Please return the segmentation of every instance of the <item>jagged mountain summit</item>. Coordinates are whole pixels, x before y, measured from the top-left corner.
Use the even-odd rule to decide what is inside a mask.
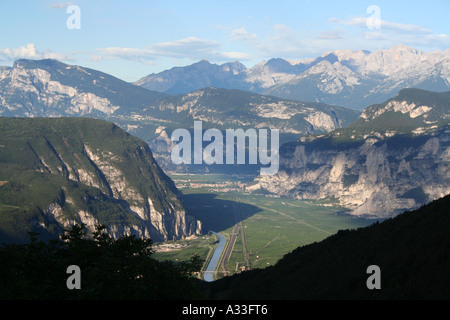
[[[115,239],[128,234],[150,238],[155,241],[178,239],[201,233],[201,223],[187,213],[179,197],[179,192],[172,181],[161,169],[154,159],[151,150],[145,142],[127,133],[112,123],[96,119],[80,118],[0,118],[0,241],[22,241],[27,239],[26,231],[40,232],[44,237],[50,238],[59,235],[62,230],[76,223],[85,223],[91,232],[97,224],[106,224],[108,233]]]
[[[205,87],[189,93],[175,96],[148,90],[94,70],[77,66],[65,64],[55,60],[17,60],[12,67],[1,67],[0,72],[0,116],[36,117],[85,116],[120,120],[127,119],[131,121],[142,120],[158,123],[173,123],[174,127],[181,124],[185,124],[187,120],[199,120],[213,113],[208,122],[216,125],[231,122],[230,115],[245,125],[256,126],[255,117],[268,120],[272,118],[281,119],[289,119],[300,114],[312,119],[309,123],[289,124],[293,131],[305,132],[324,129],[327,131],[347,124],[355,119],[360,114],[351,109],[329,106],[323,104],[293,101],[235,90],[228,91],[205,83]],[[237,73],[243,69],[234,63],[221,65],[222,72]],[[314,116],[319,113],[327,113],[334,124],[326,123],[319,123]],[[205,75],[204,71],[209,63],[203,60],[195,68],[201,75]]]
[[[363,50],[354,51],[350,50],[339,50],[325,53],[321,56],[313,59],[306,59],[299,62],[292,62],[279,58],[264,61],[250,68],[238,67],[232,72],[216,72],[224,68],[226,64],[220,66],[203,61],[200,63],[185,67],[180,67],[147,76],[137,81],[136,84],[154,90],[164,92],[185,93],[202,87],[195,88],[196,84],[202,85],[214,82],[214,86],[223,88],[247,90],[259,93],[273,95],[286,99],[319,102],[332,105],[338,105],[361,110],[370,105],[382,102],[393,97],[402,89],[410,87],[442,92],[450,90],[450,49],[442,52],[425,52],[403,45],[398,45],[388,49],[382,49],[371,52]],[[202,64],[202,82],[198,81],[198,64]]]
[[[169,70],[156,74],[151,74],[142,78],[135,82],[135,84],[151,90],[173,94],[179,94],[186,93],[207,87],[234,88],[239,88],[239,81],[235,76],[246,70],[246,67],[238,61],[222,64],[223,65],[212,64],[206,60],[202,60],[187,67],[175,67]]]
[[[360,118],[346,128],[338,129],[323,135],[310,135],[301,138],[297,141],[284,144],[280,149],[280,170],[275,176],[259,176],[250,190],[262,189],[281,195],[305,199],[327,199],[348,209],[351,214],[370,217],[389,217],[403,211],[412,209],[450,193],[450,92],[440,93],[416,89],[405,89],[394,98],[383,103],[366,108]]]

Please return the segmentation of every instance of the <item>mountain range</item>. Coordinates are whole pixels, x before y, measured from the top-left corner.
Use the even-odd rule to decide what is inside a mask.
[[[205,128],[275,128],[281,130],[280,171],[274,176],[258,177],[248,190],[264,190],[281,195],[307,199],[330,199],[350,210],[352,214],[367,216],[388,216],[417,206],[448,193],[448,94],[418,89],[402,89],[395,97],[366,108],[362,111],[319,103],[284,99],[243,90],[209,87],[177,95],[149,90],[94,70],[48,60],[17,60],[13,67],[0,68],[0,115],[18,117],[92,117],[111,121],[149,144],[155,158],[164,170],[186,170],[186,166],[180,169],[170,161],[170,151],[173,146],[170,136],[173,130],[179,128],[192,129],[195,120],[202,120]],[[446,82],[448,52],[424,53],[405,46],[397,46],[388,50],[380,50],[373,53],[362,51],[342,51],[331,53],[310,61],[295,64],[281,59],[271,60],[267,68],[260,64],[262,69],[288,73],[291,67],[310,72],[319,66],[346,62],[347,70],[351,67],[367,77],[382,73],[389,77],[416,74],[415,80],[431,79],[438,73],[442,82],[426,82],[436,84],[437,91],[444,88],[438,84]],[[251,72],[236,62],[215,68],[216,80],[227,74],[238,75]],[[203,69],[196,70],[207,79],[210,63],[202,60]],[[189,73],[183,68],[179,73],[189,77]],[[322,79],[321,84],[332,84],[331,80]],[[384,94],[376,94],[378,100]]]
[[[269,59],[249,68],[237,61],[217,65],[204,60],[185,67],[177,67],[140,78],[135,84],[153,90],[173,94],[182,94],[206,87],[212,86],[229,89],[237,89],[276,96],[284,99],[317,102],[361,110],[373,104],[377,104],[393,97],[403,88],[418,88],[435,91],[450,91],[450,49],[442,52],[425,52],[403,45],[398,45],[388,49],[380,49],[373,52],[362,50],[339,50],[325,53],[319,57],[294,62],[278,58]]]
[[[229,128],[268,128],[281,130],[281,142],[293,140],[300,135],[315,132],[325,132],[348,125],[358,117],[360,112],[351,109],[326,105],[321,103],[293,101],[244,91],[210,87],[175,96],[146,89],[126,82],[107,74],[87,68],[67,64],[51,59],[43,60],[17,60],[12,67],[0,67],[0,115],[11,117],[90,117],[107,120],[115,123],[128,132],[150,143],[155,157],[163,168],[174,169],[170,162],[170,151],[173,145],[170,139],[171,132],[178,128],[192,129],[195,120],[204,121],[204,127],[213,127],[222,130]]]
[[[325,132],[347,125],[357,118],[359,111],[316,103],[294,101],[237,90],[231,90],[209,87],[178,96],[148,90],[95,70],[66,64],[52,59],[38,60],[17,60],[12,67],[0,67],[0,118],[2,122],[1,159],[3,167],[1,181],[3,222],[2,239],[15,234],[23,242],[30,220],[34,230],[45,231],[47,237],[57,234],[71,222],[84,222],[92,229],[97,222],[111,225],[110,234],[117,237],[127,232],[150,237],[156,241],[185,237],[201,232],[201,224],[188,215],[174,195],[177,191],[159,167],[172,168],[168,157],[172,143],[168,135],[176,128],[191,128],[195,120],[202,120],[206,127],[226,128],[235,125],[258,128],[268,126],[284,129],[281,139],[285,141],[306,133]],[[145,185],[134,185],[138,171],[158,167]],[[136,150],[124,151],[130,140],[120,128],[149,143],[150,149],[142,140]],[[154,195],[163,192],[172,194],[168,204]],[[89,122],[86,117],[107,120],[107,124],[100,122]],[[107,212],[121,221],[111,220],[100,212]],[[39,190],[43,178],[46,182],[44,189]],[[85,118],[83,122],[75,122],[78,117]],[[138,155],[138,159],[128,158],[133,154]],[[101,144],[109,140],[115,145]],[[130,163],[130,167],[123,167],[124,162]],[[23,189],[30,196],[24,198]],[[147,154],[145,162],[141,154]],[[113,122],[119,127],[111,127]]]

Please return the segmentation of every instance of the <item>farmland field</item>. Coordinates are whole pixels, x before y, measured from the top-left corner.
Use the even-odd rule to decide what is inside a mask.
[[[231,274],[246,269],[263,268],[274,264],[285,254],[300,246],[322,240],[342,229],[353,229],[371,224],[374,220],[356,218],[346,214],[342,207],[327,205],[319,201],[309,201],[275,197],[261,194],[251,194],[244,191],[243,186],[248,180],[235,177],[230,183],[230,176],[210,175],[171,175],[183,194],[183,201],[189,213],[203,222],[203,228],[206,232],[211,231],[220,232],[229,242],[232,238],[233,229],[235,234],[232,250],[225,264],[226,271],[219,267],[218,273],[219,277],[225,273]],[[191,255],[197,252],[205,261],[212,252],[216,238],[210,234],[190,241],[190,244],[173,251],[155,253],[156,257],[162,259],[186,259]]]

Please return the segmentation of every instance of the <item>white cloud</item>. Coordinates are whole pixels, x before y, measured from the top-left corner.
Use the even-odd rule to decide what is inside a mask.
[[[364,49],[372,51],[382,48],[390,48],[398,44],[403,44],[423,50],[441,50],[450,46],[450,36],[445,34],[437,34],[430,30],[419,25],[407,24],[381,20],[377,28],[373,28],[373,21],[365,17],[355,17],[344,20],[340,20],[336,18],[331,18],[327,21],[334,23],[333,27],[327,30],[309,30],[295,29],[283,24],[274,24],[271,31],[263,37],[259,34],[251,34],[244,28],[235,29],[228,33],[229,38],[235,41],[240,41],[248,47],[244,51],[251,52],[254,58],[268,59],[274,57],[281,57],[287,59],[300,59],[319,56],[326,52],[344,49],[357,50]]]
[[[74,4],[71,2],[66,2],[64,3],[54,3],[50,4],[50,8],[55,9],[62,9],[67,7]]]
[[[201,39],[194,37],[187,38],[171,42],[167,42],[150,45],[148,48],[149,51],[154,54],[179,58],[192,58],[196,59],[201,56],[203,56],[203,59],[205,54],[216,54],[220,48],[220,44],[213,40],[205,39]]]
[[[397,23],[398,22],[393,22],[382,20],[380,18],[380,26],[379,30],[391,31],[398,33],[412,33],[418,35],[428,34],[432,34],[432,31],[428,29],[418,25]],[[361,28],[369,28],[370,22],[371,24],[370,18],[364,17],[355,17],[345,20],[340,20],[336,18],[330,18],[329,21],[342,25],[355,26]]]
[[[251,59],[251,55],[247,53],[241,52],[229,51],[231,52],[221,52],[220,55],[221,57],[234,60],[246,60]]]
[[[446,34],[436,34],[431,30],[422,26],[413,24],[406,24],[379,19],[379,27],[375,29],[370,27],[371,20],[365,17],[354,17],[346,20],[340,20],[336,18],[330,18],[328,21],[335,23],[340,26],[345,26],[356,27],[360,32],[361,39],[354,38],[355,41],[360,43],[365,40],[373,41],[372,46],[380,45],[382,42],[384,46],[392,46],[401,43],[415,47],[420,47],[424,49],[438,50],[440,49],[447,48],[450,44],[450,36]]]
[[[257,56],[263,59],[274,57],[283,57],[287,58],[296,56],[304,47],[304,43],[297,32],[284,24],[274,24],[272,27],[272,31],[264,37],[260,37],[256,34],[253,34],[249,32],[244,28],[233,29],[228,35],[230,40],[236,42],[240,42],[248,47],[248,52],[252,52],[253,59]],[[246,56],[250,57],[251,55],[247,53]]]
[[[258,36],[255,34],[251,34],[244,28],[241,28],[232,30],[230,36],[231,40],[238,41],[248,41],[253,42],[258,40]]]
[[[51,51],[38,51],[34,44],[27,44],[26,46],[22,46],[13,49],[9,48],[0,48],[0,61],[6,61],[11,62],[18,59],[54,59],[66,61],[74,60],[70,56],[62,53],[58,53]]]
[[[152,53],[144,49],[131,48],[113,47],[104,48],[96,49],[99,53],[99,55],[91,55],[91,61],[100,61],[106,58],[113,59],[120,59],[129,60],[146,64],[150,64],[154,63],[155,58]]]
[[[363,32],[363,35],[364,39],[369,40],[382,40],[384,41],[389,39],[381,32],[377,31],[366,31],[368,32]]]
[[[306,34],[297,30],[295,30],[283,24],[276,24],[272,26],[272,32],[263,39],[253,44],[253,48],[257,51],[260,56],[265,57],[264,59],[274,57],[282,57],[288,59],[297,58],[311,53],[312,46],[315,46],[310,34]]]
[[[162,57],[167,58],[187,58],[193,60],[200,60],[206,58],[210,60],[229,58],[240,59],[245,59],[249,56],[241,52],[222,52],[220,43],[216,41],[207,39],[202,39],[194,37],[187,38],[175,41],[152,44],[144,48],[131,48],[117,47],[99,48],[95,50],[106,58],[122,59],[135,61],[143,63],[148,63],[152,64],[157,59]]]
[[[322,32],[319,37],[319,39],[326,39],[330,40],[337,39],[342,39],[343,37],[342,31],[336,30],[328,30],[323,32]]]

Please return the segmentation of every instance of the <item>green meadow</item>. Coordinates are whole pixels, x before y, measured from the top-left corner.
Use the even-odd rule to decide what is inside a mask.
[[[261,194],[251,194],[236,190],[224,192],[210,191],[208,187],[194,189],[187,187],[181,189],[185,206],[191,215],[202,221],[204,230],[219,232],[229,239],[236,221],[242,226],[244,238],[240,227],[233,249],[226,267],[229,272],[233,273],[240,270],[245,263],[245,253],[247,256],[250,268],[264,268],[274,264],[285,254],[298,247],[322,240],[342,229],[354,229],[369,225],[375,221],[349,216],[341,206],[329,205],[319,201],[309,201],[286,198],[279,198]],[[188,259],[192,254],[196,253],[206,260],[212,252],[216,238],[209,235],[190,240],[191,244],[182,249],[170,252],[155,253],[155,257],[162,259]],[[209,183],[214,182],[220,183],[231,178],[218,175],[177,175],[171,177],[180,183],[186,180]]]
[[[352,229],[369,225],[374,221],[355,218],[345,214],[341,208],[333,206],[324,206],[320,203],[301,200],[278,198],[269,198],[263,195],[239,195],[239,206],[251,204],[257,207],[261,210],[242,221],[244,232],[244,238],[238,237],[228,264],[228,270],[236,270],[236,265],[243,265],[244,259],[243,240],[245,244],[251,268],[262,268],[274,264],[285,254],[298,247],[322,240],[342,229]],[[224,231],[230,232],[231,228]]]

